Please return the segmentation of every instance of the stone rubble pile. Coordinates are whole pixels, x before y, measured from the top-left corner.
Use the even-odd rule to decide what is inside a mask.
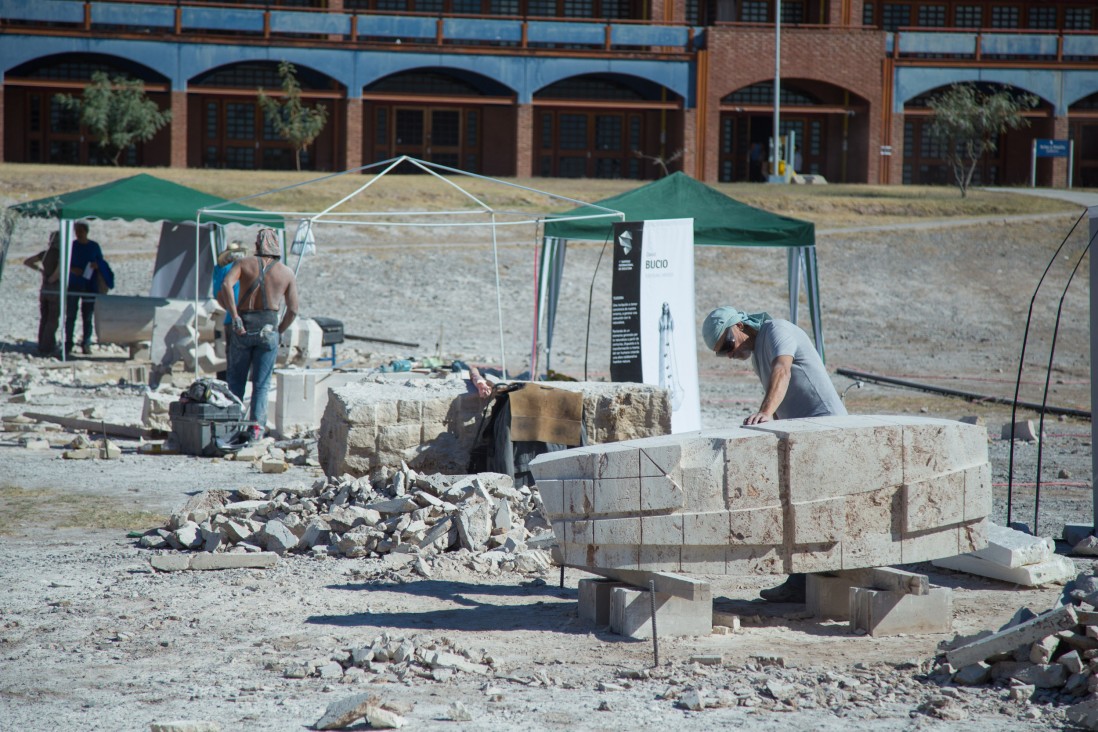
[[[544,549],[553,543],[552,533],[541,514],[540,496],[528,487],[515,487],[511,477],[493,473],[451,476],[437,474],[421,475],[403,465],[402,469],[384,471],[375,485],[366,478],[341,477],[316,480],[311,486],[287,486],[265,493],[247,486],[233,492],[212,489],[194,497],[161,528],[149,532],[140,539],[140,546],[152,549],[195,550],[209,552],[273,552],[279,555],[292,553],[353,558],[393,557],[404,560],[423,576],[430,576],[432,558],[444,552],[469,553],[469,566],[479,571],[514,571],[539,574],[550,566],[550,554]]]
[[[1093,570],[1081,574],[1065,588],[1060,606],[1039,615],[1024,607],[999,631],[956,640],[933,676],[936,681],[970,687],[991,684],[1004,686],[1008,699],[1069,706],[1065,714],[1072,723],[1084,729],[1098,730],[1098,589],[1098,575]]]
[[[489,677],[495,674],[495,660],[484,651],[475,652],[455,647],[449,639],[434,639],[418,636],[405,637],[382,633],[367,644],[352,648],[343,648],[329,655],[301,661],[296,659],[268,664],[268,669],[281,673],[282,677],[292,679],[319,678],[347,683],[404,683],[422,679],[444,682],[461,673]]]

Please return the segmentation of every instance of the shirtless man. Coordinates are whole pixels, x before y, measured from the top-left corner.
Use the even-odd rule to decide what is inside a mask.
[[[229,313],[233,335],[229,344],[228,384],[231,391],[242,400],[250,373],[252,388],[250,419],[257,423],[252,432],[252,440],[259,439],[264,433],[267,420],[268,393],[280,342],[280,336],[295,320],[299,305],[295,278],[291,269],[280,262],[281,250],[276,232],[268,227],[260,230],[255,243],[256,256],[239,259],[225,277],[217,297]],[[239,283],[239,304],[233,296],[233,287]],[[287,309],[280,320],[278,314],[284,301]]]

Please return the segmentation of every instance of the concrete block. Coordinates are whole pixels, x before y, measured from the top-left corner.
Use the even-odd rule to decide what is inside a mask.
[[[656,609],[656,631],[660,637],[677,636],[699,636],[710,635],[712,628],[712,596],[690,600],[657,591],[655,599]],[[627,587],[616,587],[611,592],[610,621],[611,631],[627,637],[636,639],[651,638],[652,632],[650,591]]]
[[[614,588],[629,586],[625,583],[609,579],[599,579],[585,578],[578,581],[578,613],[580,620],[601,627],[609,626],[610,620],[611,596]]]
[[[692,513],[684,515],[684,535],[683,544],[688,545],[727,546],[730,542],[730,522],[729,513],[724,511],[709,513]]]
[[[194,570],[213,570],[243,568],[269,568],[279,565],[279,556],[273,552],[233,553],[208,553],[204,552],[195,554],[191,557],[189,569]]]
[[[1078,619],[1074,606],[1066,605],[1038,616],[1030,620],[953,649],[946,651],[946,660],[957,669],[986,659],[999,653],[1011,651],[1021,646],[1029,644],[1062,630],[1069,630],[1077,624]]]
[[[959,527],[948,527],[943,529],[936,529],[916,534],[905,534],[901,540],[901,564],[907,564],[931,560],[956,554],[959,550]]]
[[[563,479],[563,513],[567,516],[591,516],[594,512],[594,481],[587,479]]]
[[[659,572],[680,572],[682,568],[682,546],[658,545],[644,543],[639,548],[639,566],[644,567],[646,571]]]
[[[647,515],[641,517],[641,534],[645,545],[666,545],[681,546],[684,542],[684,532],[685,514],[670,514],[653,516]]]
[[[948,473],[982,465],[988,462],[987,433],[985,428],[955,421],[926,418],[896,417],[903,425],[903,483],[913,484]]]
[[[701,574],[728,574],[728,557],[730,548],[726,546],[714,546],[692,545],[687,544],[682,547],[681,558],[684,571]]]
[[[186,570],[190,568],[190,556],[185,554],[166,554],[154,556],[150,560],[150,564],[153,569],[166,572]]]
[[[595,477],[599,479],[630,479],[634,481],[640,477],[640,460],[638,448],[627,443],[618,443],[600,446],[597,455],[595,465]]]
[[[745,429],[735,432],[736,439],[726,441],[724,455],[725,459],[724,486],[727,507],[733,510],[754,508],[780,504],[780,484],[778,440],[776,435]]]
[[[1001,439],[1008,440],[1019,439],[1030,442],[1036,442],[1039,438],[1036,427],[1033,420],[1025,420],[1017,422],[1004,424],[1001,430]]]
[[[591,522],[593,533],[593,543],[600,546],[611,545],[641,545],[641,520],[638,516],[629,518],[611,519],[597,519]]]
[[[829,543],[796,545],[790,550],[786,564],[786,571],[791,573],[796,572],[807,573],[829,571],[841,565],[842,550],[841,542]]]
[[[551,521],[560,518],[564,515],[564,482],[559,480],[544,479],[537,482],[535,486],[541,499],[543,513],[546,519]]]
[[[648,513],[662,511],[683,509],[686,505],[686,492],[668,476],[644,476],[639,479],[640,491],[640,513]],[[723,506],[723,499],[718,502],[707,502],[706,506],[714,503]],[[712,488],[720,496],[720,485]]]
[[[1012,568],[968,554],[956,556],[936,559],[931,562],[936,566],[999,580],[1005,582],[1027,586],[1034,586],[1068,581],[1076,576],[1075,564],[1067,557],[1055,556],[1044,562]]]
[[[635,515],[640,515],[641,497],[641,486],[638,478],[617,478],[603,479],[594,480],[592,514],[593,516],[630,514]]]
[[[780,547],[769,545],[734,545],[727,548],[725,555],[725,573],[732,575],[742,575],[775,574],[784,572],[784,563],[780,551]],[[683,569],[692,571],[692,565],[688,565],[684,558]],[[684,547],[684,555],[688,549]]]
[[[875,637],[908,633],[947,633],[951,631],[953,615],[951,588],[931,587],[927,595],[914,595],[901,592],[852,587],[849,591],[850,619],[851,631],[865,630],[868,634]]]
[[[964,471],[964,507],[963,514],[966,521],[983,518],[991,514],[992,506],[991,464],[985,464]]]
[[[849,590],[855,586],[855,580],[849,577],[830,575],[819,573],[811,573],[806,576],[806,608],[814,617],[839,620],[847,620],[850,616],[850,605]]]
[[[611,569],[640,570],[640,548],[639,544],[625,545],[603,545],[593,544],[586,551],[586,564],[596,567]]]
[[[903,514],[902,505],[902,488],[897,486],[852,494],[846,496],[846,527],[842,542],[841,569],[848,569],[897,564],[902,562],[901,543]]]
[[[903,529],[905,533],[918,532],[958,523],[963,517],[965,494],[965,473],[958,472],[931,478],[915,483],[904,483],[903,488],[903,512],[904,522]]]
[[[793,531],[792,540],[794,544],[818,544],[836,542],[843,538],[846,533],[846,495],[814,501],[793,502],[791,508]]]
[[[1055,545],[1052,537],[1035,537],[1019,531],[988,522],[987,527],[987,547],[972,554],[977,557],[1010,568],[1014,568],[1046,562],[1055,554]]]
[[[963,553],[969,553],[978,551],[987,547],[988,543],[987,537],[989,521],[985,518],[980,520],[967,522],[958,526],[958,552]]]
[[[784,514],[781,505],[773,505],[764,507],[729,511],[729,540],[732,545],[782,545],[784,526]]]

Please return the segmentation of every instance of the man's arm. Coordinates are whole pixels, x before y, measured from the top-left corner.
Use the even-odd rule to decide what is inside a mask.
[[[291,275],[285,294],[286,310],[280,323],[277,331],[281,334],[293,323],[297,316],[299,305],[295,279]]]
[[[786,396],[791,376],[793,357],[788,355],[782,355],[775,358],[772,363],[769,383],[762,404],[757,412],[744,419],[744,425],[752,425],[772,421],[774,414]]]
[[[47,251],[43,251],[26,258],[23,262],[24,265],[41,272],[44,271],[44,266],[42,263]]]
[[[234,285],[239,281],[240,275],[240,262],[234,264],[225,276],[217,296],[220,303],[225,306],[230,316],[233,329],[237,334],[242,334],[246,332],[239,315],[233,291]]]

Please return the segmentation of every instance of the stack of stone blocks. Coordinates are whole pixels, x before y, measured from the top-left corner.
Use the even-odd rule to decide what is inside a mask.
[[[330,389],[319,432],[318,449],[320,462],[327,475],[374,475],[381,467],[405,464],[421,473],[462,474],[466,471],[485,403],[465,379],[417,379],[405,374],[371,378]],[[671,406],[666,390],[646,384],[593,382],[553,382],[553,387],[584,394],[584,425],[589,445],[670,433]]]
[[[557,560],[568,566],[609,570],[706,574],[815,573],[920,562],[977,550],[986,546],[986,518],[992,506],[986,428],[947,420],[900,416],[842,416],[779,421],[747,427],[713,430],[593,446],[539,456],[531,465],[547,516],[558,540]]]

